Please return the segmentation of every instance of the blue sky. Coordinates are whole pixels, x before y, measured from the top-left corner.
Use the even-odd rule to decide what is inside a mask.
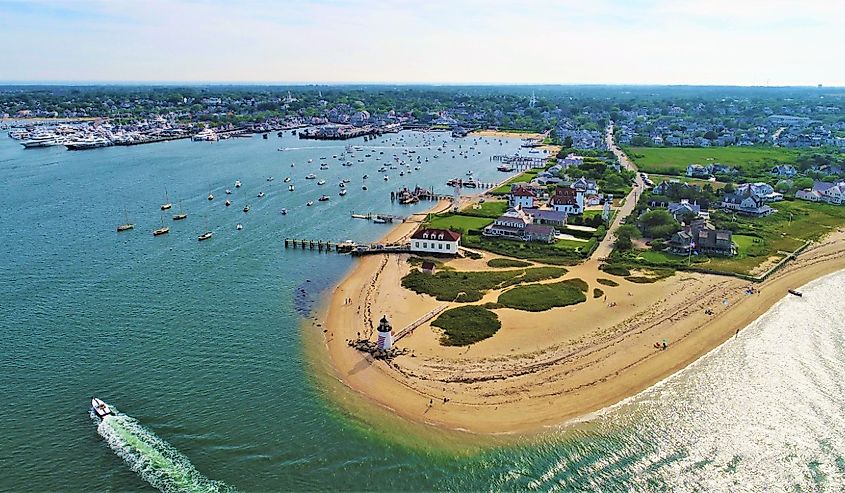
[[[845,64],[841,63],[845,44],[845,2],[837,0],[542,0],[528,1],[472,0],[379,1],[361,0],[281,1],[261,0],[0,0],[0,81],[131,81],[480,83],[547,83],[799,85],[845,85]]]

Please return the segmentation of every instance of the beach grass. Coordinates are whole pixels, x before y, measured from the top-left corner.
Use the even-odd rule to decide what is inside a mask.
[[[440,314],[430,325],[443,329],[444,333],[440,341],[443,346],[466,346],[488,338],[495,334],[501,327],[501,323],[495,313],[481,306],[473,305],[457,307],[447,310]]]
[[[480,300],[485,292],[494,289],[499,289],[522,283],[527,283],[560,277],[566,273],[566,269],[559,267],[537,267],[526,269],[499,271],[440,271],[433,275],[422,273],[419,269],[414,269],[402,279],[402,286],[417,293],[430,295],[441,301],[471,302]]]
[[[467,235],[461,240],[464,246],[486,250],[499,255],[555,265],[574,265],[580,262],[590,253],[597,239],[593,238],[586,242],[581,242],[570,240],[559,240],[551,244],[536,242],[530,242],[493,238],[487,238],[480,235]]]
[[[604,295],[604,291],[602,289],[598,288],[594,288],[593,291],[593,298],[595,299],[600,298]]]
[[[620,286],[618,285],[620,284],[615,281],[609,279],[603,278],[597,278],[596,281],[600,284],[611,287],[613,287]]]
[[[586,301],[585,291],[587,290],[587,283],[580,279],[571,279],[556,283],[523,285],[515,287],[501,294],[498,299],[498,303],[505,307],[525,311],[537,312],[544,311],[554,308],[578,304]]]

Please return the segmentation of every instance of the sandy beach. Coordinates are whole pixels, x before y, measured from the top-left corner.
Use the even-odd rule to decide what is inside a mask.
[[[742,330],[792,289],[845,266],[845,234],[837,232],[808,249],[765,282],[755,285],[754,295],[746,292],[751,283],[734,278],[681,272],[655,284],[635,284],[599,271],[595,259],[571,268],[564,278],[580,278],[604,290],[607,296],[572,306],[534,313],[497,308],[503,328],[492,337],[468,347],[446,347],[439,344],[439,330],[426,323],[396,344],[412,353],[385,363],[347,346],[386,313],[397,331],[444,303],[401,287],[400,280],[410,269],[406,255],[364,256],[331,295],[316,322],[326,328],[324,354],[339,379],[352,390],[396,414],[413,421],[450,429],[486,434],[533,433],[609,406],[650,386],[686,366]],[[397,241],[415,231],[425,214],[420,214],[391,230],[384,240]],[[485,262],[495,255],[485,254],[482,260],[458,259],[448,264],[459,270],[489,270]],[[596,278],[609,278],[619,283],[618,288],[599,285]],[[491,291],[479,303],[495,301],[500,291]],[[668,349],[655,349],[654,343],[667,340]],[[434,208],[441,211],[449,202],[442,202]]]

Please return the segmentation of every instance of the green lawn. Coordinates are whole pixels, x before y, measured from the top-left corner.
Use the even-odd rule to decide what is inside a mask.
[[[538,284],[518,286],[501,294],[498,299],[498,304],[508,308],[534,312],[548,310],[552,308],[573,305],[586,301],[585,293],[587,286],[585,282],[579,279],[574,279],[550,284]]]
[[[443,311],[430,325],[441,328],[445,331],[440,341],[442,345],[451,346],[466,346],[490,337],[501,328],[501,323],[495,313],[481,306],[463,306]]]
[[[477,209],[470,206],[461,211],[461,215],[471,216],[475,216],[495,219],[501,216],[508,209],[508,205],[507,201],[488,201],[478,204]]]
[[[465,235],[462,239],[462,245],[471,248],[483,249],[500,255],[555,265],[575,265],[583,259],[596,239],[592,239],[588,242],[579,242],[568,240],[561,240],[551,244],[501,239],[487,238],[480,235]]]
[[[432,220],[427,225],[432,228],[448,229],[465,233],[471,230],[481,230],[493,222],[492,218],[468,216],[460,214],[455,215],[449,214],[444,215],[432,216]]]
[[[748,173],[758,173],[763,169],[778,164],[791,164],[795,162],[798,152],[793,150],[770,147],[722,147],[700,148],[668,148],[633,147],[625,149],[627,153],[641,171],[652,173],[660,173],[672,175],[680,175],[684,174],[689,164],[699,164],[704,165],[718,163],[739,168]]]
[[[537,267],[533,268],[499,271],[439,271],[433,275],[423,273],[419,270],[415,269],[402,278],[402,286],[417,293],[430,295],[441,301],[471,302],[480,300],[485,292],[494,289],[499,289],[523,283],[527,283],[560,277],[566,273],[566,269],[559,267]]]
[[[527,267],[531,265],[530,263],[524,261],[504,258],[493,258],[495,259],[490,259],[487,263],[488,266],[494,268],[512,268]]]
[[[511,189],[511,184],[516,183],[527,183],[534,179],[543,169],[530,169],[513,177],[499,187],[492,190],[486,193],[494,195],[504,195],[510,193]]]
[[[705,180],[683,176],[656,174],[649,174],[649,177],[656,186],[663,181],[677,180],[683,183],[692,184],[702,186],[709,184],[716,190],[723,188],[726,184],[722,182]]]

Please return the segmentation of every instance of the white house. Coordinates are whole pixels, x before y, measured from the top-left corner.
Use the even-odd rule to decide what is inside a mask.
[[[529,189],[521,187],[514,187],[511,192],[509,199],[509,206],[513,208],[533,208],[535,205],[536,193]]]
[[[567,215],[582,214],[584,210],[585,198],[584,193],[574,188],[566,187],[557,187],[553,196],[549,204],[555,211],[567,213]]]
[[[440,229],[429,229],[421,228],[414,233],[411,237],[411,252],[436,253],[453,255],[457,255],[461,236],[459,233],[448,230]]]

